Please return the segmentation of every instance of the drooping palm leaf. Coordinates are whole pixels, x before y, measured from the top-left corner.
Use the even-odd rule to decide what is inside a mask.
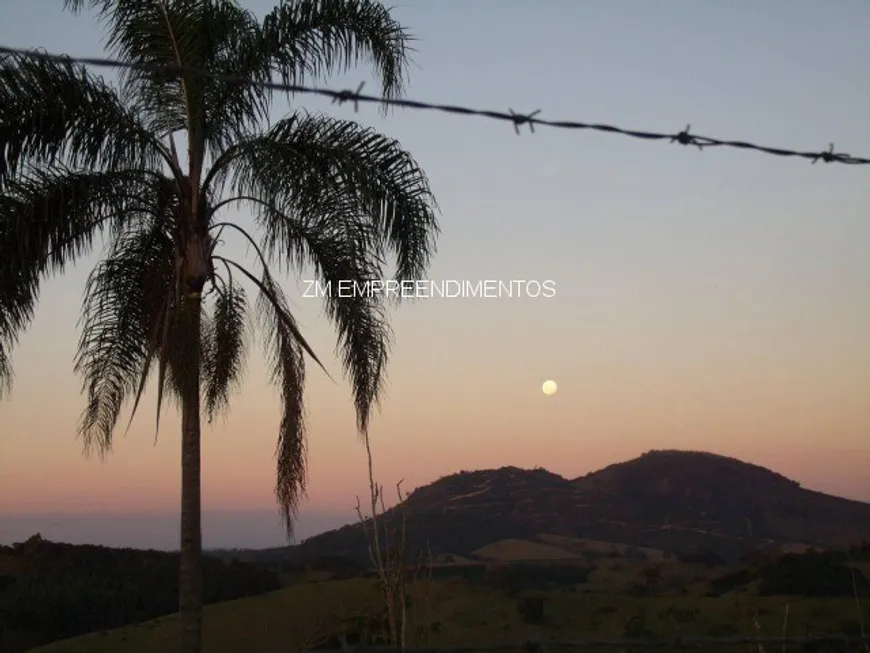
[[[216,182],[223,182],[223,175],[232,175],[233,190],[241,195],[252,195],[272,206],[277,206],[303,217],[316,214],[346,223],[366,223],[378,242],[389,247],[395,255],[397,263],[396,279],[421,279],[434,252],[438,226],[434,211],[435,205],[427,178],[414,159],[398,142],[352,122],[299,112],[286,119],[278,122],[266,133],[241,142],[211,169]],[[275,240],[267,231],[266,240]]]
[[[244,288],[233,280],[231,275],[224,286],[218,288],[210,323],[206,329],[205,367],[204,386],[204,405],[209,421],[217,414],[228,409],[230,393],[240,383],[246,358],[248,302]]]
[[[286,528],[291,535],[300,499],[304,496],[307,483],[307,449],[305,435],[304,391],[305,368],[303,347],[296,336],[298,329],[282,291],[267,272],[261,281],[262,287],[268,291],[259,293],[257,301],[258,312],[265,332],[265,348],[271,364],[272,380],[278,387],[281,395],[282,411],[276,450],[276,479],[275,492]]]
[[[228,176],[233,190],[248,201],[264,233],[263,249],[289,268],[312,263],[317,274],[336,288],[339,282],[356,282],[362,287],[367,281],[384,278],[384,250],[391,249],[397,261],[396,277],[400,280],[420,278],[428,265],[438,228],[433,208],[434,202],[425,176],[414,161],[397,143],[353,123],[299,113],[275,125],[267,134],[243,141],[214,165],[212,181],[218,186]],[[342,361],[352,380],[359,428],[366,431],[372,408],[380,396],[391,337],[385,314],[383,296],[334,292],[325,298],[328,316],[337,324]]]
[[[83,377],[83,389],[88,399],[79,429],[88,450],[108,451],[111,447],[113,433],[124,403],[136,394],[141,379],[147,372],[149,350],[153,348],[153,334],[160,333],[159,325],[174,307],[168,300],[173,297],[172,288],[175,283],[174,246],[164,227],[155,221],[150,229],[132,231],[120,236],[113,245],[106,259],[101,262],[90,276],[86,288],[82,320],[82,333],[74,370]]]
[[[133,224],[149,218],[151,209],[141,199],[154,184],[154,176],[138,170],[121,170],[117,172],[75,172],[60,165],[46,170],[30,168],[7,180],[0,196],[0,357],[4,362],[0,369],[0,379],[4,379],[7,387],[12,378],[8,352],[18,335],[30,322],[38,295],[41,278],[48,274],[62,274],[70,262],[90,252],[95,241],[100,235],[112,233],[123,223]]]
[[[346,224],[336,221],[330,225],[328,219],[305,222],[293,219],[275,210],[266,211],[261,209],[258,216],[274,239],[269,242],[270,247],[276,248],[281,244],[285,249],[285,256],[299,265],[307,263],[313,266],[319,278],[328,283],[331,290],[324,298],[327,316],[335,323],[338,330],[338,348],[345,371],[350,375],[357,415],[358,429],[366,434],[373,405],[378,403],[383,386],[385,370],[390,350],[391,332],[386,318],[384,295],[365,292],[366,283],[382,278],[380,263],[366,247],[367,236],[363,231],[364,224]]]
[[[318,78],[345,71],[366,59],[371,60],[380,79],[385,97],[396,97],[401,95],[404,89],[409,50],[408,45],[412,38],[408,31],[391,16],[389,11],[382,3],[369,0],[298,0],[282,3],[265,17],[263,23],[263,47],[269,51],[284,82],[291,84],[302,84],[309,78]]]
[[[9,54],[0,56],[0,190],[7,178],[18,170],[22,164],[49,165],[61,159],[68,166],[89,171],[132,169],[154,169],[160,159],[165,159],[165,151],[141,115],[123,104],[115,90],[82,66],[71,62],[63,63]]]
[[[96,10],[106,27],[106,43],[111,54],[139,67],[124,69],[121,79],[121,89],[143,115],[156,118],[161,124],[162,131],[169,133],[186,129],[201,133],[194,115],[202,105],[202,86],[205,82],[204,78],[186,79],[161,71],[160,67],[187,66],[205,69],[207,33],[203,28],[202,13],[211,3],[186,0],[172,2],[131,0],[88,0],[88,2],[66,2],[66,7],[79,12],[86,4]]]

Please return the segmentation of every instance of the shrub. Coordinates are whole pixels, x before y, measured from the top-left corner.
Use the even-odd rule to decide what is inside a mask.
[[[522,598],[518,603],[518,612],[523,622],[527,624],[538,624],[543,621],[544,611],[543,599],[539,597]]]

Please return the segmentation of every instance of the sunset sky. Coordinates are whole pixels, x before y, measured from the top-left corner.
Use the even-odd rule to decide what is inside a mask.
[[[553,280],[557,292],[549,299],[422,299],[394,311],[395,344],[385,401],[372,429],[376,475],[389,489],[402,478],[408,490],[455,471],[504,466],[541,466],[571,478],[656,448],[705,449],[769,467],[814,489],[870,502],[870,166],[828,165],[725,148],[707,150],[590,132],[538,128],[517,136],[508,122],[401,109],[384,119],[371,105],[336,107],[323,100],[297,96],[293,103],[371,125],[403,142],[426,170],[441,207],[442,233],[430,280]],[[688,124],[699,134],[804,150],[835,149],[870,157],[870,6],[862,0],[749,2],[538,0],[403,0],[394,14],[418,36],[409,98],[521,113],[541,109],[540,117],[612,124],[675,133]],[[46,282],[35,321],[15,351],[16,382],[11,399],[0,404],[0,543],[20,540],[35,532],[67,541],[174,547],[180,476],[178,419],[167,409],[155,446],[153,392],[125,438],[123,421],[113,453],[104,461],[83,458],[75,427],[84,402],[73,367],[83,286],[95,258],[82,262],[71,275]],[[259,349],[255,349],[230,417],[203,432],[205,546],[263,546],[282,543],[272,492],[279,395],[268,383]],[[310,486],[299,527],[302,537],[352,519],[355,496],[366,492],[365,453],[356,433],[349,385],[333,383],[312,364],[309,369]],[[101,31],[93,17],[64,15],[57,0],[3,0],[0,10],[0,44],[87,56],[101,56]],[[306,335],[335,378],[341,379],[334,334],[317,300],[302,297],[309,271],[285,281]],[[370,75],[362,70],[331,82],[333,88],[355,87]],[[559,393],[548,398],[540,391],[544,379],[557,380]],[[274,0],[243,1],[261,16]],[[227,247],[244,255],[244,247],[230,238]]]

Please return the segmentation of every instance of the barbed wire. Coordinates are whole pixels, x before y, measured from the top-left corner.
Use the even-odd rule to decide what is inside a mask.
[[[458,115],[475,116],[510,122],[519,136],[521,127],[528,126],[532,134],[536,126],[565,129],[586,130],[615,134],[646,140],[654,140],[695,146],[702,150],[709,147],[725,147],[756,151],[777,156],[806,158],[814,164],[818,161],[856,165],[870,165],[870,159],[834,151],[834,144],[830,142],[828,150],[818,152],[793,150],[759,145],[743,141],[725,140],[690,133],[691,125],[676,133],[661,133],[627,129],[611,125],[539,118],[540,109],[524,115],[509,108],[507,112],[477,109],[466,107],[362,94],[365,81],[355,89],[337,90],[317,87],[252,80],[242,77],[218,74],[203,70],[181,66],[161,66],[103,58],[75,57],[39,51],[0,46],[0,53],[59,62],[106,68],[154,71],[173,76],[199,76],[234,84],[251,86],[277,91],[315,95],[330,98],[336,104],[353,103],[355,112],[359,110],[359,103],[372,103],[395,107],[443,112]]]
[[[471,646],[403,648],[384,646],[350,645],[343,642],[341,648],[328,649],[312,648],[304,649],[304,653],[400,653],[485,653],[505,653],[513,651],[523,651],[523,653],[548,653],[555,648],[640,648],[674,650],[706,647],[716,645],[728,647],[745,646],[781,646],[813,644],[828,644],[855,645],[870,642],[870,636],[849,636],[838,635],[792,637],[753,637],[677,636],[669,638],[595,638],[565,641],[551,640],[530,640],[516,644],[503,644],[488,646]]]

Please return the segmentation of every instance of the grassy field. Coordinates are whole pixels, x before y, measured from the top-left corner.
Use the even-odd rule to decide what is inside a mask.
[[[525,540],[507,539],[487,545],[475,551],[476,556],[482,559],[508,561],[535,560],[555,560],[574,559],[578,557],[577,553],[565,548],[549,544]]]
[[[506,561],[542,560],[566,560],[587,558],[593,560],[605,557],[618,558],[632,558],[650,561],[662,561],[666,559],[665,552],[657,549],[630,546],[616,543],[554,535],[542,534],[526,540],[508,539],[495,542],[480,548],[473,553],[478,559]]]
[[[530,637],[569,640],[594,637],[643,637],[687,635],[728,636],[796,636],[842,632],[857,634],[860,622],[870,623],[870,599],[857,603],[855,599],[759,597],[748,591],[723,597],[704,597],[711,572],[702,567],[673,563],[656,565],[661,595],[651,598],[629,596],[624,591],[639,582],[650,563],[632,560],[600,558],[585,584],[563,589],[521,593],[518,597],[487,585],[445,580],[419,585],[412,606],[408,645],[442,647],[521,642]],[[277,653],[310,647],[343,630],[350,621],[378,613],[380,605],[376,582],[370,579],[334,580],[313,579],[267,595],[208,606],[204,616],[204,653]],[[177,641],[177,620],[172,616],[130,627],[66,640],[34,650],[40,653],[151,653],[170,649]],[[538,625],[525,624],[518,611],[519,604],[530,596],[543,598],[544,618]]]
[[[622,557],[627,555],[630,551],[634,551],[648,560],[661,560],[665,558],[665,554],[662,550],[644,547],[636,547],[618,543],[546,534],[536,536],[536,540],[544,543],[563,548],[579,555],[593,556],[608,555]]]

